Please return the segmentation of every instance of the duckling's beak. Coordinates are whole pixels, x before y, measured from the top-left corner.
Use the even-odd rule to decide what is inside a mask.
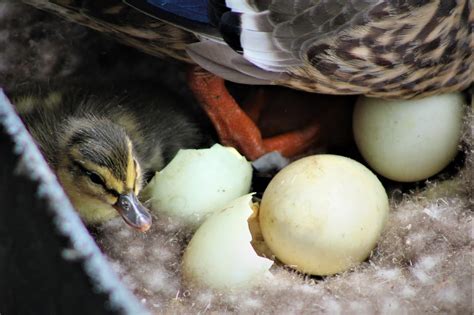
[[[143,232],[147,231],[151,227],[152,220],[151,216],[148,210],[142,205],[133,192],[128,193],[120,195],[117,201],[113,207],[118,211],[127,224],[140,231]]]

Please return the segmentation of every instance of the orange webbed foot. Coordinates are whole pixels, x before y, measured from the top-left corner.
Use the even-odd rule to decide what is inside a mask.
[[[261,90],[257,92],[245,106],[245,111],[240,107],[225,86],[224,80],[198,67],[193,67],[188,74],[188,83],[196,98],[207,114],[215,127],[222,144],[234,147],[249,159],[254,160],[268,152],[277,151],[288,157],[303,153],[316,142],[319,136],[319,123],[315,122],[300,130],[296,130],[266,138],[263,138],[260,130],[256,124],[263,109],[267,104],[269,100]]]

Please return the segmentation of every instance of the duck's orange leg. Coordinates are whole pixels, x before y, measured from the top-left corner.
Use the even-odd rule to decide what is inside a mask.
[[[215,127],[222,144],[234,147],[249,159],[254,160],[266,153],[273,151],[278,151],[288,157],[302,153],[312,145],[318,137],[319,129],[319,124],[313,124],[308,127],[303,129],[264,139],[255,123],[240,107],[235,100],[226,89],[223,79],[212,74],[198,67],[193,67],[188,74],[188,83],[196,98],[208,115]],[[258,109],[250,115],[258,117],[260,109]],[[263,108],[260,103],[257,108]]]

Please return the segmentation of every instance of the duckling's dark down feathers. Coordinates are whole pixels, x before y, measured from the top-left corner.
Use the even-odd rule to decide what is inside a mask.
[[[105,166],[112,170],[121,168],[116,167],[126,157],[128,148],[124,140],[124,135],[128,136],[132,143],[134,151],[144,171],[153,171],[161,169],[182,148],[194,148],[203,144],[205,138],[199,123],[191,109],[174,95],[160,88],[155,88],[153,100],[148,96],[144,97],[125,93],[114,94],[110,93],[95,93],[78,91],[67,91],[55,102],[46,103],[41,99],[28,99],[31,104],[27,109],[22,108],[22,99],[18,100],[18,108],[22,117],[49,163],[54,168],[65,147],[70,147],[79,141],[88,142],[89,151],[80,153],[88,156],[97,164]],[[122,174],[115,174],[119,179]]]

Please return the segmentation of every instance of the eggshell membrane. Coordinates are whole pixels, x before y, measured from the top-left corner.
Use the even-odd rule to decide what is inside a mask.
[[[229,148],[216,144],[211,149],[189,150],[180,150],[176,156],[164,169],[157,173],[146,189],[145,193],[150,199],[152,210],[158,213],[164,213],[177,218],[188,224],[198,226],[211,213],[221,208],[234,199],[248,193],[250,189],[252,174],[251,164],[233,148]]]
[[[223,290],[233,290],[253,287],[266,277],[271,277],[269,270],[273,263],[270,259],[259,257],[251,245],[252,237],[247,220],[252,216],[253,212],[251,205],[251,193],[233,201],[222,210],[209,217],[198,229],[185,250],[182,268],[184,277],[188,283]]]
[[[328,275],[344,271],[366,259],[376,244],[387,219],[389,207],[387,195],[381,183],[373,173],[360,163],[344,157],[332,155],[316,155],[301,159],[289,165],[275,176],[264,193],[260,209],[260,220],[261,230],[266,243],[279,260],[302,272],[317,275]]]
[[[353,117],[353,126],[354,136],[359,150],[369,165],[378,173],[390,179],[402,182],[411,182],[425,179],[441,171],[456,156],[461,133],[464,99],[460,93],[453,93],[412,100],[385,100],[373,98],[360,97],[355,107]]]

